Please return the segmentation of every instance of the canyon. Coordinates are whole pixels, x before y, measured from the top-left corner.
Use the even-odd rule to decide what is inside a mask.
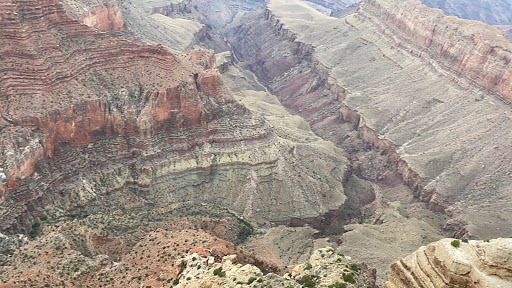
[[[462,242],[461,250],[442,237],[485,239],[512,236],[510,133],[512,90],[512,45],[502,30],[479,22],[459,19],[423,5],[420,0],[329,1],[325,0],[216,1],[194,0],[153,1],[53,0],[0,1],[0,211],[1,240],[0,279],[8,287],[24,287],[32,282],[67,287],[141,287],[211,287],[286,285],[299,288],[307,278],[321,286],[358,287],[377,286],[394,287],[446,287],[456,282],[471,288],[470,281],[508,287],[510,280],[507,239]],[[461,251],[469,256],[470,275],[436,263],[458,258]],[[476,260],[497,250],[504,252],[503,260]],[[214,274],[220,266],[230,276],[225,279]],[[354,283],[339,275],[339,271],[357,278]],[[499,261],[498,273],[488,270]],[[363,269],[349,271],[352,264]],[[426,262],[437,264],[428,269]]]
[[[458,223],[464,228],[457,233],[481,237],[502,235],[498,228],[511,232],[506,223],[510,212],[508,206],[510,183],[508,179],[507,140],[502,141],[500,133],[507,126],[510,94],[510,44],[498,29],[479,23],[480,35],[462,36],[454,43],[446,40],[447,31],[436,29],[429,39],[423,36],[430,23],[443,23],[445,17],[440,13],[430,11],[418,1],[413,1],[417,6],[402,5],[397,1],[368,1],[361,6],[358,12],[341,19],[330,18],[298,2],[293,2],[293,10],[289,1],[271,1],[264,13],[255,17],[254,24],[249,19],[239,27],[234,49],[241,61],[247,59],[243,51],[250,51],[253,61],[262,65],[246,64],[272,88],[284,105],[297,112],[310,122],[315,132],[325,128],[325,121],[341,120],[357,129],[360,137],[388,158],[396,168],[417,199],[428,203],[430,209],[453,217],[450,223]],[[250,43],[261,43],[261,39],[250,39],[249,35],[258,35],[250,29],[259,25],[270,25],[285,49],[272,49],[273,41],[266,40],[267,48],[252,47]],[[412,26],[408,26],[410,10],[426,16]],[[460,36],[464,34],[461,20],[447,18],[451,27],[458,27]],[[488,117],[487,122],[471,117],[482,113]],[[269,51],[283,51],[281,55],[267,55]],[[271,63],[279,63],[280,70],[274,69]],[[501,45],[491,48],[490,40]],[[493,211],[500,211],[501,215],[492,216]],[[405,83],[414,83],[413,88]],[[369,69],[366,63],[373,63]]]

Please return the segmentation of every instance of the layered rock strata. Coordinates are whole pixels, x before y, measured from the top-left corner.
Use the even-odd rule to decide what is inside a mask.
[[[510,233],[509,217],[512,213],[506,199],[510,199],[509,162],[509,138],[500,131],[506,131],[511,123],[511,108],[506,104],[510,98],[510,44],[500,31],[484,24],[447,17],[437,10],[431,10],[415,0],[411,9],[407,4],[392,0],[369,1],[364,3],[357,13],[339,19],[328,17],[298,1],[273,0],[269,2],[265,13],[248,15],[232,32],[235,53],[258,77],[264,83],[270,86],[283,103],[309,118],[311,124],[333,135],[342,135],[332,138],[342,145],[351,133],[347,126],[355,127],[359,137],[387,157],[406,183],[412,188],[417,198],[428,202],[432,211],[440,211],[461,220],[453,220],[446,226],[449,231],[462,234],[494,236]],[[393,182],[394,176],[378,173],[375,178]],[[379,161],[383,167],[389,166],[386,161]],[[484,121],[474,115],[486,115]],[[271,49],[280,46],[286,49]]]
[[[362,6],[360,13],[376,23],[385,35],[391,37],[404,48],[429,62],[441,72],[463,87],[478,86],[496,95],[509,104],[512,99],[512,45],[498,28],[477,22],[459,19],[454,17],[446,17],[442,11],[428,8],[419,1],[408,3],[376,0]],[[417,15],[422,15],[419,19]]]
[[[471,240],[467,243],[452,239],[444,239],[420,248],[415,252],[391,264],[390,268],[391,274],[389,280],[385,284],[385,288],[400,288],[433,287],[439,288],[448,287],[474,287],[503,288],[512,287],[512,238],[499,238],[487,242]]]
[[[285,222],[297,217],[321,225],[321,214],[341,212],[345,198],[342,184],[346,177],[346,160],[338,154],[321,150],[307,143],[298,143],[274,134],[271,125],[236,102],[223,86],[211,52],[197,51],[174,55],[162,46],[140,46],[99,33],[69,18],[59,2],[49,1],[3,1],[0,9],[2,18],[0,36],[2,63],[0,85],[2,95],[0,109],[0,164],[2,168],[0,224],[2,230],[11,231],[22,229],[39,217],[56,218],[65,215],[87,215],[102,210],[138,207],[151,207],[186,201],[210,201],[228,206],[243,216]]]

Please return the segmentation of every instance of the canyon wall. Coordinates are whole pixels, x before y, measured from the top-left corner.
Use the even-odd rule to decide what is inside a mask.
[[[511,183],[509,176],[511,155],[507,130],[511,120],[511,107],[507,104],[510,97],[510,44],[499,30],[474,21],[467,21],[444,16],[440,11],[428,8],[415,1],[412,9],[400,1],[386,0],[365,2],[357,13],[339,19],[328,17],[299,1],[272,0],[264,13],[248,15],[229,34],[235,53],[262,82],[270,86],[284,105],[293,109],[308,120],[316,132],[346,149],[353,149],[356,139],[351,136],[355,128],[359,138],[381,153],[382,158],[369,165],[363,164],[369,159],[379,159],[359,151],[353,151],[351,160],[364,171],[372,171],[365,176],[389,183],[396,181],[395,170],[412,190],[417,198],[428,203],[431,210],[444,213],[453,218],[445,226],[446,233],[484,237],[500,236],[511,232],[508,217],[512,212],[507,204]],[[375,164],[386,169],[374,169]]]
[[[295,219],[302,219],[319,227],[323,225],[323,215],[341,212],[345,198],[343,184],[349,172],[347,160],[335,152],[323,150],[315,146],[316,139],[300,143],[275,134],[271,125],[236,102],[223,85],[212,52],[200,50],[175,55],[162,46],[141,46],[97,32],[68,17],[60,4],[52,0],[42,1],[3,1],[0,10],[1,15],[0,48],[3,64],[0,72],[1,106],[0,138],[1,196],[0,223],[2,231],[20,231],[39,218],[57,219],[63,216],[89,215],[97,212],[140,207],[157,207],[179,202],[210,202],[228,206],[235,212],[248,218],[285,222]]]

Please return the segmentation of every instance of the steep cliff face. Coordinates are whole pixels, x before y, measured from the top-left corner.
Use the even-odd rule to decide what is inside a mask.
[[[434,8],[438,8],[444,10],[447,15],[451,15],[466,19],[478,20],[493,25],[508,25],[512,24],[512,2],[505,0],[422,0],[423,3],[428,6]]]
[[[445,226],[446,232],[484,237],[499,236],[511,232],[508,217],[512,212],[504,199],[510,199],[509,162],[509,138],[502,133],[510,124],[511,109],[507,104],[510,98],[510,44],[499,30],[481,23],[446,17],[440,11],[427,8],[418,1],[404,3],[391,0],[369,1],[364,3],[357,13],[339,19],[328,17],[301,2],[273,0],[269,2],[266,12],[259,15],[248,15],[232,31],[235,53],[264,83],[268,84],[284,104],[298,112],[312,124],[315,131],[351,153],[353,164],[361,163],[361,171],[375,171],[364,177],[378,179],[388,183],[397,183],[393,171],[397,171],[419,200],[428,202],[431,210],[444,213],[454,218]],[[353,144],[362,140],[389,160],[373,160],[381,169],[375,169],[373,165],[364,166],[368,159],[380,159],[351,147],[366,147]],[[485,115],[485,122],[474,115]],[[272,43],[286,47],[278,50]]]
[[[293,218],[306,219],[313,223],[320,223],[319,216],[342,209],[345,198],[343,191],[347,162],[343,157],[317,148],[313,145],[301,144],[274,134],[269,124],[236,102],[223,86],[211,52],[196,51],[174,55],[162,46],[140,46],[99,33],[69,18],[56,1],[17,1],[2,3],[0,10],[3,18],[0,39],[2,62],[0,85],[2,93],[0,109],[1,116],[0,165],[2,169],[0,222],[2,230],[20,230],[42,215],[55,218],[65,215],[88,215],[100,210],[165,205],[176,202],[193,201],[210,201],[229,206],[235,211],[247,217],[286,222]],[[320,173],[314,167],[322,167]]]
[[[150,43],[160,43],[175,51],[182,51],[198,46],[220,52],[230,50],[225,42],[217,32],[243,13],[264,7],[264,1],[260,0],[254,1],[227,0],[219,1],[190,0],[170,1],[157,1],[123,0],[121,4],[128,29],[134,32],[140,38]]]
[[[444,239],[426,246],[422,247],[415,252],[395,262],[390,266],[391,274],[385,288],[400,288],[433,287],[439,288],[450,287],[463,287],[474,288],[478,287],[495,288],[503,288],[512,287],[512,265],[510,261],[512,257],[512,238],[500,238],[487,242],[471,240],[467,243],[452,239]]]

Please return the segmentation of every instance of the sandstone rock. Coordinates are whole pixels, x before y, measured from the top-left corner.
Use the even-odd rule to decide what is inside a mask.
[[[99,31],[106,32],[116,32],[125,30],[125,20],[122,12],[120,2],[116,0],[86,0],[82,1],[76,0],[64,0],[62,3],[68,15],[78,20],[82,23]]]
[[[499,238],[487,242],[471,240],[467,243],[460,241],[460,247],[454,247],[451,242],[455,239],[444,239],[420,248],[415,252],[391,264],[391,275],[384,287],[389,288],[395,288],[433,287],[439,288],[448,287],[472,287],[505,288],[512,287],[512,238]]]

